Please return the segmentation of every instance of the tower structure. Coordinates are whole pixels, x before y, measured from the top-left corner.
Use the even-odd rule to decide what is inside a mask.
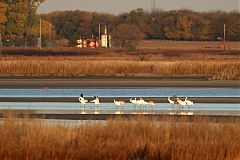
[[[156,9],[156,0],[151,0],[152,5],[151,3],[152,9],[152,11],[155,11]]]

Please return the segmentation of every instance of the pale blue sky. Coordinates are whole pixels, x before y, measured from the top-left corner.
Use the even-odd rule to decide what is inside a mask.
[[[40,13],[47,13],[53,11],[76,10],[92,11],[103,12],[118,14],[123,12],[127,12],[133,9],[139,8],[143,8],[146,10],[150,10],[152,7],[151,2],[154,0],[46,0],[40,7],[38,11]],[[156,0],[156,7],[160,9],[166,10],[179,9],[191,9],[197,11],[211,11],[220,10],[229,11],[236,10],[240,11],[240,0]]]

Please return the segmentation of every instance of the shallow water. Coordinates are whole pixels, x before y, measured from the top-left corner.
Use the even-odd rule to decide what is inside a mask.
[[[0,109],[28,109],[47,110],[82,110],[82,105],[78,103],[56,103],[50,102],[52,103],[47,102],[41,103],[43,102],[26,103],[20,102],[0,102]],[[200,103],[198,104],[193,104],[195,105],[191,107],[191,110],[240,110],[240,104],[216,104]],[[118,108],[113,104],[115,103],[103,103],[98,106],[99,111],[100,110],[118,110]],[[157,103],[153,110],[170,110],[171,108],[170,104],[166,103]],[[124,110],[131,110],[133,109],[133,105],[129,103],[126,103],[123,107]],[[94,109],[94,104],[87,104],[85,109]],[[146,110],[151,110],[151,108],[149,107],[145,107]],[[140,108],[138,107],[138,109],[142,109]]]
[[[63,88],[55,89],[49,89],[45,88],[39,89],[0,89],[0,97],[73,97],[77,97],[82,93],[87,97],[92,97],[96,95],[103,97],[166,97],[170,96],[175,95],[183,97],[187,96],[196,97],[240,97],[240,88],[201,88],[193,87],[195,88],[189,87],[161,87],[159,88],[90,88],[62,89]]]

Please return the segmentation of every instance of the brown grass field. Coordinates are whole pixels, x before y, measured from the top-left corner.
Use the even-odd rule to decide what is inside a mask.
[[[232,47],[225,51],[213,46],[217,46],[217,42],[179,42],[153,41],[153,44],[148,41],[143,41],[139,48],[135,51],[129,52],[119,49],[82,49],[70,48],[44,49],[40,50],[31,48],[30,49],[2,48],[0,52],[0,75],[15,76],[69,76],[92,75],[112,75],[121,74],[125,75],[136,74],[150,74],[163,76],[176,75],[207,75],[218,80],[240,80],[240,49],[238,46],[240,43],[236,42],[228,43]]]
[[[44,159],[65,160],[75,160],[79,159],[84,160],[107,159],[126,160],[146,159],[147,160],[235,160],[240,160],[240,122],[224,123],[215,123],[209,122],[207,118],[194,118],[189,122],[183,118],[180,120],[179,118],[170,122],[166,118],[166,122],[160,122],[153,118],[140,117],[127,119],[120,118],[108,120],[104,123],[95,122],[87,123],[77,126],[61,125],[54,124],[50,125],[40,120],[36,120],[25,118],[21,120],[17,119],[11,114],[7,114],[5,119],[0,124],[0,159],[14,160],[19,159],[32,159],[39,160]]]

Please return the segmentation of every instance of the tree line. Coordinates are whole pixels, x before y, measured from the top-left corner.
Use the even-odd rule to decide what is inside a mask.
[[[140,8],[131,11],[127,13],[123,13],[118,15],[103,13],[80,11],[60,11],[47,14],[37,15],[36,13],[38,6],[45,0],[0,0],[0,31],[3,39],[18,40],[32,40],[39,36],[39,19],[41,16],[42,22],[42,35],[44,40],[56,39],[60,40],[65,39],[69,40],[69,45],[71,46],[75,45],[76,41],[80,36],[89,38],[93,36],[98,38],[98,28],[99,24],[107,26],[109,32],[117,43],[121,46],[125,45],[126,40],[134,42],[142,38],[147,39],[185,40],[208,41],[217,40],[223,37],[223,25],[226,24],[226,30],[227,40],[236,41],[240,41],[240,16],[239,12],[225,12],[221,11],[209,12],[196,12],[189,10],[176,10],[168,11],[156,10],[151,12],[147,12]],[[102,34],[104,28],[102,26]]]
[[[80,36],[90,37],[92,34],[97,37],[98,35],[98,24],[107,25],[110,33],[112,34],[114,38],[118,40],[122,38],[129,39],[139,38],[152,39],[182,40],[190,40],[205,41],[216,40],[220,37],[223,38],[223,27],[226,23],[226,30],[227,40],[236,41],[240,41],[240,16],[239,12],[224,12],[220,11],[204,13],[195,12],[190,10],[184,10],[162,11],[161,10],[150,12],[145,12],[143,9],[139,8],[126,13],[115,15],[102,13],[79,11],[74,11],[54,12],[49,14],[41,15],[47,20],[53,23],[58,37],[69,39],[70,43],[74,43],[76,39]],[[130,38],[131,34],[134,35]],[[121,43],[125,43],[122,40]]]
[[[38,24],[39,16],[36,14],[38,6],[43,2],[45,1],[43,0],[0,0],[0,29],[1,37],[4,41],[5,39],[9,40],[22,41],[23,39],[27,40],[28,39],[29,40],[38,35]]]

